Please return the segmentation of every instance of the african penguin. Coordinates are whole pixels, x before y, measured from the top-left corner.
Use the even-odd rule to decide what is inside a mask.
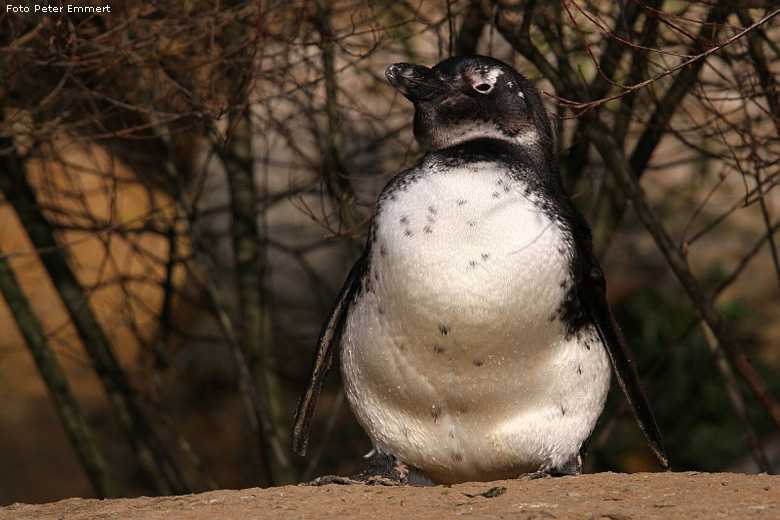
[[[609,386],[612,366],[636,418],[659,462],[667,465],[661,437],[633,365],[631,353],[607,306],[604,276],[594,256],[589,226],[564,191],[558,170],[553,129],[537,88],[509,65],[487,56],[452,57],[431,68],[404,63],[392,64],[385,73],[391,84],[415,106],[414,136],[426,154],[419,165],[397,174],[384,188],[374,209],[365,251],[351,271],[322,332],[310,382],[296,415],[294,449],[303,454],[311,415],[334,348],[340,341],[342,374],[349,405],[373,442],[374,453],[387,456],[437,485],[512,478],[528,473],[580,474],[581,452],[603,409]]]

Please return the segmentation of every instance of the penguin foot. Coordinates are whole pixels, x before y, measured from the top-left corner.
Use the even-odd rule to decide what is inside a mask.
[[[583,449],[580,452],[574,455],[566,462],[558,467],[552,468],[549,471],[550,475],[556,477],[561,476],[582,475],[582,459]]]
[[[371,485],[400,486],[406,484],[409,471],[406,465],[397,461],[393,456],[378,452],[374,449],[367,458],[366,469],[359,474],[348,477],[330,475],[319,477],[311,481],[298,484],[304,486],[320,486],[332,484],[345,485]]]
[[[526,480],[535,480],[543,478],[551,478],[553,475],[547,470],[541,470],[536,472],[522,475],[518,478]]]
[[[582,458],[581,453],[577,453],[565,463],[556,467],[523,475],[520,478],[531,480],[554,477],[579,475],[582,474]]]
[[[304,486],[323,486],[331,484],[344,485],[371,485],[394,486],[400,486],[405,485],[405,482],[374,475],[366,476],[363,473],[349,477],[333,475],[326,475],[307,482],[303,482],[297,485]]]

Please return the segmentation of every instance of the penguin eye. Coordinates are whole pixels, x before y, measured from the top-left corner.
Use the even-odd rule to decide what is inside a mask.
[[[474,89],[483,94],[487,94],[488,93],[493,89],[493,85],[492,85],[488,83],[480,83],[473,86]]]

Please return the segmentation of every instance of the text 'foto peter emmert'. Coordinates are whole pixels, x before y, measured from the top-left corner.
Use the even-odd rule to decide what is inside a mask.
[[[10,4],[6,6],[6,13],[61,13],[65,12],[70,13],[109,13],[111,8],[109,5],[100,6],[79,6],[75,5],[57,6],[36,5],[32,6],[13,5]]]

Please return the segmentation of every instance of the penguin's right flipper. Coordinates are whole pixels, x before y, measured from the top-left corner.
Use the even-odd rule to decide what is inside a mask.
[[[334,347],[338,345],[344,321],[346,317],[348,308],[353,299],[355,292],[360,285],[367,261],[367,252],[364,252],[352,268],[349,273],[337,299],[322,329],[320,334],[308,384],[299,402],[294,419],[292,447],[294,452],[300,456],[304,456],[306,452],[310,424],[325,377],[332,363]]]

